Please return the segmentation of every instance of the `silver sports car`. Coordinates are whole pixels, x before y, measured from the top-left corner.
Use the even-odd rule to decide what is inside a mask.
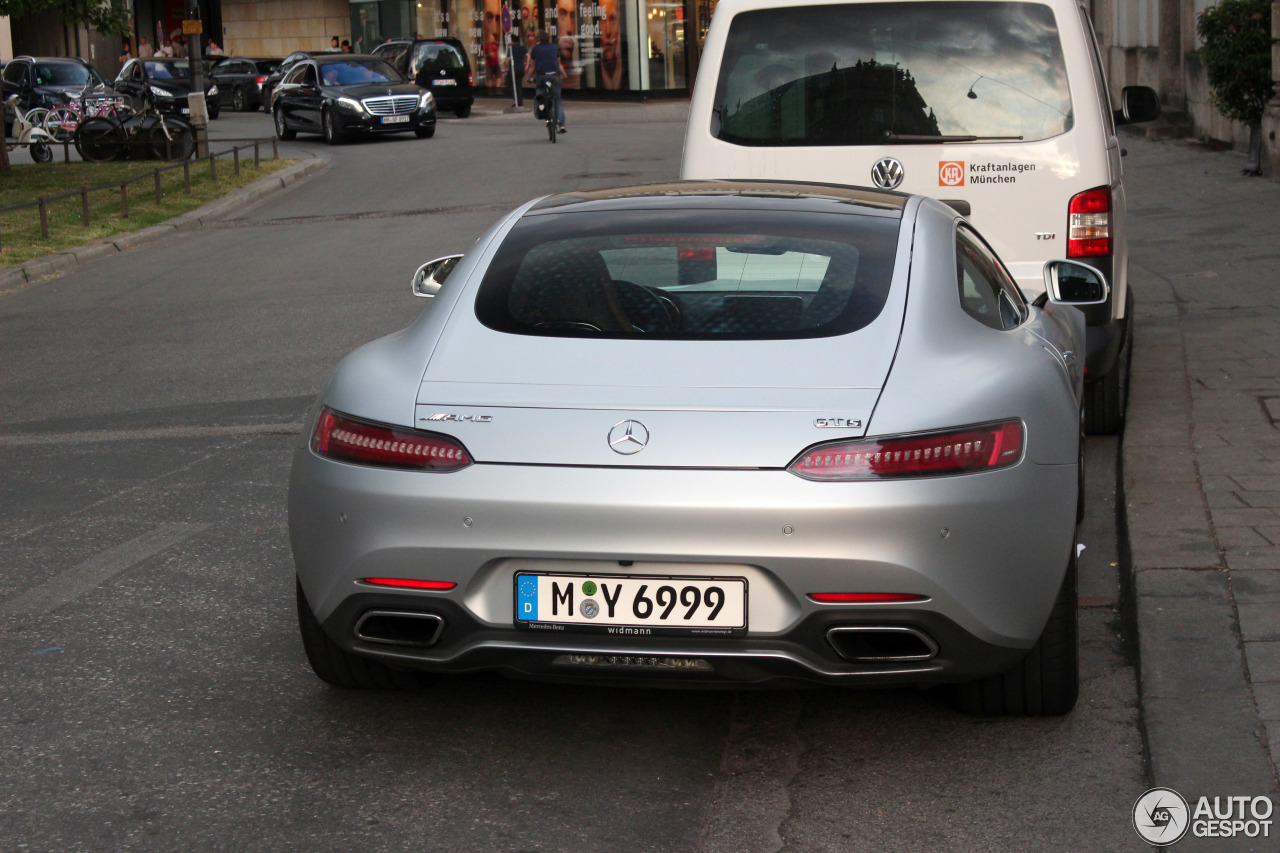
[[[423,674],[491,670],[541,679],[654,684],[808,682],[842,685],[956,684],[961,708],[989,713],[1060,714],[1073,706],[1077,692],[1075,533],[1080,498],[1083,314],[1072,305],[1102,302],[1106,286],[1097,270],[1062,260],[1045,265],[1046,293],[1029,303],[983,239],[952,208],[922,197],[821,185],[741,182],[686,182],[549,196],[526,204],[494,225],[467,254],[423,265],[412,287],[432,300],[414,325],[348,355],[317,402],[292,468],[289,511],[302,637],[309,660],[322,680],[344,687],[408,686]]]

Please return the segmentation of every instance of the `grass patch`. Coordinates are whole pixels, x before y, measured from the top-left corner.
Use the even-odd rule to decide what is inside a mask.
[[[217,181],[211,178],[208,160],[190,162],[191,193],[185,193],[182,168],[161,173],[161,202],[157,205],[154,178],[155,169],[173,164],[162,162],[139,162],[15,164],[0,182],[0,209],[74,191],[73,197],[47,203],[49,239],[42,238],[39,211],[34,207],[0,213],[0,267],[18,265],[38,257],[97,242],[102,239],[154,225],[197,208],[298,161],[261,159],[259,168],[253,166],[252,149],[241,151],[240,175],[234,174],[231,156],[217,158]],[[84,226],[80,188],[110,185],[112,190],[89,192],[90,226]],[[140,176],[146,178],[128,185],[128,218],[123,216],[120,183]]]

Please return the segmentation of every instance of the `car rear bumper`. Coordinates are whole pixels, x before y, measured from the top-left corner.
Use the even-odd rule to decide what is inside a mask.
[[[389,470],[332,462],[301,448],[296,454],[290,488],[290,533],[299,580],[313,611],[331,637],[351,652],[436,671],[503,669],[541,677],[662,679],[671,673],[556,664],[564,654],[688,657],[710,661],[712,670],[676,673],[677,680],[763,681],[789,679],[843,683],[926,683],[961,680],[1002,671],[1034,644],[1048,618],[1074,543],[1076,467],[1030,464],[978,475],[892,482],[814,483],[784,472],[573,468],[476,464],[451,474]],[[630,637],[517,627],[514,618],[514,576],[519,571],[736,576],[748,583],[747,633],[738,637]],[[825,631],[838,625],[907,628],[920,632],[938,648],[928,659],[886,663],[850,662],[837,653]],[[431,646],[411,648],[357,640],[353,627],[370,608],[439,615],[445,630]],[[891,605],[829,605],[807,598],[812,592],[896,592],[925,596],[923,601]],[[369,576],[456,582],[448,592],[385,590],[360,582]]]

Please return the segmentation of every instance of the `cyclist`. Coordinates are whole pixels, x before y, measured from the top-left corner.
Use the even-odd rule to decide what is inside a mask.
[[[541,29],[538,33],[538,42],[529,52],[529,60],[533,62],[537,84],[549,83],[555,116],[559,133],[566,133],[566,121],[561,94],[561,85],[566,73],[560,59],[560,53],[556,45],[552,44],[549,34]]]

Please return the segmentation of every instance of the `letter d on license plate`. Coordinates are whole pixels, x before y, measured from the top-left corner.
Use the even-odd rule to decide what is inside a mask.
[[[601,575],[563,575],[521,572],[515,575],[515,620],[517,625],[542,630],[585,630],[624,636],[643,636],[667,634],[729,635],[744,633],[746,628],[747,582],[743,577],[680,577]]]

